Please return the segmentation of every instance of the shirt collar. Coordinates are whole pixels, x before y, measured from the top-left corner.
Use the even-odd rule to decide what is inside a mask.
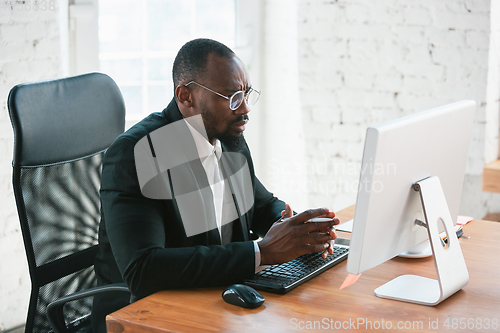
[[[217,159],[219,160],[221,156],[222,150],[220,140],[216,139],[215,145],[212,146],[209,141],[184,119],[184,120],[188,127],[192,135],[196,145],[199,157],[202,162],[211,154],[215,152]]]

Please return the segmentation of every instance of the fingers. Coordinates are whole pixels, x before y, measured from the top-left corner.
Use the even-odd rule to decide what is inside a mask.
[[[326,258],[328,254],[333,254],[333,246],[334,238],[328,234],[314,233],[308,235],[310,236],[305,240],[306,244],[302,245],[306,253],[323,251],[322,256],[324,258]]]
[[[326,214],[318,216],[317,218],[332,218],[336,216],[336,214],[332,211],[328,211]]]
[[[315,240],[313,241],[314,243],[318,242],[319,244],[317,245],[323,245],[325,248],[322,254],[322,258],[326,259],[327,256],[334,253],[334,246],[335,240],[337,236],[334,229],[327,233],[326,234],[316,233],[312,233],[313,236]],[[323,237],[319,235],[325,235],[330,237]],[[326,243],[323,244],[323,242],[326,238]]]
[[[338,237],[333,227],[341,222],[335,217],[335,213],[326,208],[310,209],[294,216],[290,205],[286,204],[285,209],[281,213],[281,219],[273,225],[259,245],[261,249],[261,254],[273,254],[266,263],[272,263],[288,261],[302,254],[321,251],[324,258],[333,253],[333,241]],[[282,258],[275,253],[274,247],[279,248],[279,253],[287,253]],[[289,249],[284,251],[283,248]]]
[[[293,216],[293,212],[289,204],[287,204],[285,205],[286,209],[285,207],[285,212],[284,217],[287,218],[291,217]]]
[[[309,209],[303,212],[292,217],[293,221],[290,221],[294,223],[293,224],[297,225],[303,223],[308,220],[312,218],[318,217],[323,215],[327,215],[329,212],[328,208],[317,208],[315,209]]]
[[[280,221],[282,221],[286,218],[292,217],[293,216],[293,212],[289,204],[285,204],[285,210],[282,210],[281,213],[281,217]]]
[[[307,251],[311,253],[316,252],[321,252],[319,251],[327,252],[328,250],[329,244],[327,243],[323,243],[325,244],[311,244],[307,245]],[[325,258],[326,258],[326,256],[322,257]],[[324,252],[322,255],[323,256]]]
[[[332,240],[328,242],[328,248],[323,251],[322,256],[323,259],[326,259],[329,254],[332,255],[334,252],[334,240]]]
[[[341,221],[337,218],[332,218],[334,219],[317,220],[313,219],[312,221],[308,221],[304,226],[309,233],[315,232],[328,233],[333,229],[333,226],[338,225]]]
[[[306,237],[304,238],[306,243],[311,244],[324,244],[324,243],[329,245],[329,242],[334,240],[337,238],[336,234],[333,235],[329,233],[311,233]]]

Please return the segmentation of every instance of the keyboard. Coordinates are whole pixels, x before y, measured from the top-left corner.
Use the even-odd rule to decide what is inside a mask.
[[[329,255],[326,259],[322,258],[322,252],[312,253],[301,256],[291,261],[282,264],[272,265],[255,274],[253,278],[245,281],[246,284],[256,289],[282,294],[286,293],[298,286],[341,262],[347,258],[349,249],[349,240],[338,238],[335,243],[333,255]]]

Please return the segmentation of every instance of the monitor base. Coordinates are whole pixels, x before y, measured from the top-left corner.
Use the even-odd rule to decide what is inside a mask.
[[[435,305],[439,303],[440,293],[439,283],[437,280],[414,275],[402,275],[381,286],[374,291],[375,295],[379,297],[384,298],[420,304],[427,305]]]
[[[403,275],[394,279],[375,290],[375,295],[379,297],[433,306],[457,292],[469,282],[469,276],[460,246],[442,188],[438,177],[433,176],[419,181],[414,184],[413,189],[419,192],[426,222],[418,221],[414,222],[427,229],[432,249],[438,280],[412,275]],[[444,244],[439,232],[439,223],[444,226],[448,241]]]

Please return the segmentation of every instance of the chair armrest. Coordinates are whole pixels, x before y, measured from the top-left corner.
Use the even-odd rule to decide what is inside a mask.
[[[54,333],[62,333],[68,331],[65,323],[63,311],[63,306],[68,302],[84,298],[98,294],[102,293],[115,292],[126,292],[130,294],[130,290],[126,287],[125,283],[119,283],[115,284],[112,284],[101,286],[96,287],[81,291],[59,298],[51,302],[47,307],[46,313],[48,318],[48,320],[54,331]]]

